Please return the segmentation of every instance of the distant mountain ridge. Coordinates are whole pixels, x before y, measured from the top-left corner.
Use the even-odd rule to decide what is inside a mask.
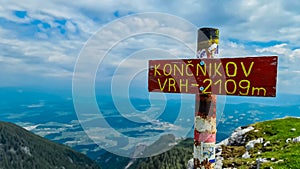
[[[34,134],[12,123],[4,122],[0,122],[0,168],[3,169],[100,169],[100,167],[93,161],[87,157],[83,154],[77,152],[66,146],[55,143]]]

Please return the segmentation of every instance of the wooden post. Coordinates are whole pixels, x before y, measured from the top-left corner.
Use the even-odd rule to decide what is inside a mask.
[[[194,129],[194,168],[196,169],[200,168],[200,169],[204,168],[207,169],[214,168],[215,162],[215,154],[216,132],[216,95],[206,94],[196,94],[195,116]],[[198,30],[197,55],[198,58],[212,58],[217,57],[218,53],[219,53],[218,49],[219,37],[219,30],[214,28],[202,28]],[[205,86],[201,86],[198,90],[203,90]]]
[[[216,121],[216,95],[256,96],[265,97],[276,97],[277,68],[278,64],[278,56],[234,58],[210,59],[218,56],[219,30],[212,28],[201,28],[198,32],[197,55],[198,59],[160,60],[149,60],[148,85],[148,92],[155,92],[178,93],[191,93],[196,94],[196,99],[194,129],[194,169],[209,169],[214,168],[215,164]],[[225,71],[221,68],[225,67]]]

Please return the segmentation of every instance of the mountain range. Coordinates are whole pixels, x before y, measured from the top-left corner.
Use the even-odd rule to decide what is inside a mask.
[[[0,168],[7,169],[50,169],[54,168],[61,169],[99,169],[101,168],[108,169],[181,169],[186,168],[187,162],[192,159],[193,145],[193,139],[189,138],[183,139],[170,150],[155,156],[144,158],[134,159],[117,156],[107,152],[101,155],[97,160],[93,161],[83,154],[79,153],[64,145],[58,144],[36,135],[12,123],[4,122],[0,122]],[[249,169],[256,168],[258,164],[262,168],[297,168],[300,164],[300,127],[300,118],[287,118],[265,121],[237,128],[230,137],[218,144],[217,149],[218,160],[222,160],[223,167],[227,168],[230,167]],[[174,141],[174,136],[170,135],[166,135],[160,139],[165,140]],[[148,152],[149,147],[144,150]]]

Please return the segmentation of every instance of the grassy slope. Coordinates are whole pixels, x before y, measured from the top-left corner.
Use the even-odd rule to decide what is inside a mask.
[[[287,118],[283,119],[275,120],[257,123],[252,125],[259,132],[250,131],[246,136],[248,141],[258,138],[263,138],[266,140],[263,142],[270,141],[271,145],[266,147],[261,144],[256,144],[254,149],[250,151],[251,158],[247,159],[241,159],[242,154],[246,151],[244,146],[227,146],[223,147],[223,152],[222,156],[225,157],[224,163],[224,167],[230,167],[234,162],[236,168],[249,169],[251,165],[256,166],[256,158],[275,158],[278,160],[282,159],[285,162],[273,163],[265,163],[261,165],[261,168],[264,168],[272,166],[274,168],[286,169],[291,168],[299,168],[300,164],[300,143],[287,143],[285,142],[287,138],[294,138],[300,136],[300,119],[292,118]],[[181,143],[170,150],[166,152],[156,156],[149,158],[139,159],[138,158],[130,168],[131,169],[154,169],[158,168],[163,169],[174,169],[178,168],[180,169],[185,168],[188,160],[192,158],[193,146],[193,139],[186,139],[186,140],[181,142]],[[296,130],[294,133],[289,130],[294,127]],[[258,150],[259,151],[263,152],[259,155],[257,154]]]
[[[254,163],[257,158],[275,158],[278,160],[285,160],[282,162],[276,163],[272,162],[268,163],[263,163],[260,168],[270,167],[283,169],[294,168],[299,168],[300,164],[300,143],[286,143],[286,138],[294,138],[300,136],[300,119],[294,118],[284,118],[286,119],[281,119],[257,123],[252,125],[258,132],[256,132],[253,130],[247,134],[247,141],[252,140],[258,138],[264,138],[264,142],[270,141],[271,145],[263,148],[263,144],[256,144],[254,149],[250,151],[251,157],[250,159],[243,159],[239,158],[229,159],[230,157],[223,161],[225,165],[229,165],[233,163],[241,166],[238,168],[249,168],[249,164]],[[245,152],[244,148],[238,147],[234,147],[233,149],[239,148],[240,152]],[[290,132],[291,128],[295,128],[297,130],[294,132]],[[261,154],[257,154],[258,151],[261,151]],[[233,152],[232,156],[235,154]]]

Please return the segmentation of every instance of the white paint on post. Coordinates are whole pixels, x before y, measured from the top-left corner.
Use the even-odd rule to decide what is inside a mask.
[[[215,165],[215,153],[216,131],[216,96],[200,94],[199,93],[196,97],[195,115],[194,128],[194,169],[213,169]],[[197,58],[212,58],[217,57],[219,53],[218,48],[219,37],[219,33],[218,29],[210,28],[202,28],[198,30]],[[199,88],[200,92],[202,90]]]

